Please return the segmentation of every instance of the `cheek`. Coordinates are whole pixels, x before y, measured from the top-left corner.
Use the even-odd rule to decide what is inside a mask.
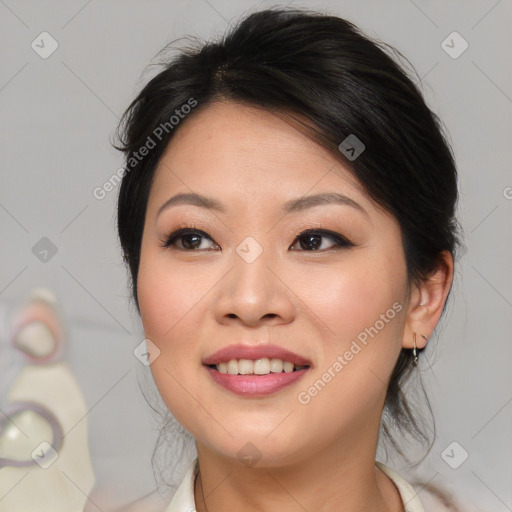
[[[301,400],[311,400],[306,408],[313,417],[322,418],[316,428],[320,429],[323,421],[337,425],[369,417],[380,407],[385,395],[387,379],[391,374],[401,348],[401,336],[404,320],[406,275],[397,260],[390,268],[390,260],[380,259],[356,258],[337,268],[315,268],[295,291],[301,296],[308,307],[308,316],[323,333],[321,353],[315,375],[303,386]]]
[[[194,300],[194,288],[196,281],[190,278],[190,273],[180,272],[176,267],[171,268],[164,252],[158,253],[150,249],[141,253],[141,259],[137,283],[137,289],[142,322],[146,336],[159,346],[161,350],[169,347],[168,339],[177,339],[176,332],[179,328],[179,322],[191,309],[197,300]]]
[[[319,364],[315,378],[329,383],[319,397],[314,399],[316,407],[327,409],[329,403],[343,404],[347,413],[362,417],[368,414],[384,399],[385,385],[400,353],[405,312],[406,272],[399,255],[387,256],[387,252],[377,249],[373,252],[358,254],[344,260],[343,265],[318,267],[312,266],[307,277],[295,291],[302,296],[310,312],[309,317],[322,333],[322,342],[319,346]]]
[[[191,371],[192,366],[196,361],[193,342],[191,338],[191,332],[195,332],[190,323],[193,319],[194,296],[189,287],[194,286],[194,281],[174,269],[169,269],[169,262],[165,260],[165,254],[150,250],[141,254],[141,263],[137,282],[140,311],[145,337],[157,346],[160,352],[158,356],[150,366],[155,382],[166,402],[164,394],[175,395],[176,382],[173,377],[180,381],[182,376]]]
[[[341,342],[354,338],[367,327],[371,326],[397,302],[403,307],[396,307],[388,316],[396,317],[397,309],[405,309],[403,302],[406,286],[405,273],[396,262],[392,269],[390,260],[372,261],[368,258],[354,258],[337,267],[325,266],[311,267],[308,271],[308,280],[296,280],[295,291],[305,302],[314,316],[323,322],[323,331],[330,334],[329,338],[336,338]]]
[[[169,266],[164,260],[164,254],[154,254],[150,256],[148,251],[144,256],[141,252],[141,261],[137,283],[140,309],[145,337],[155,344],[161,352],[151,364],[150,368],[154,381],[165,404],[176,419],[186,428],[193,431],[196,418],[202,414],[198,403],[189,397],[200,395],[195,382],[188,377],[195,371],[200,356],[194,352],[195,346],[190,334],[196,331],[191,324],[194,320],[191,311],[197,302],[194,294],[190,289],[194,282],[187,274],[177,271],[169,271]]]
[[[170,306],[175,298],[172,294],[172,289],[168,285],[165,274],[159,269],[158,265],[151,265],[151,262],[146,259],[141,266],[137,283],[138,295],[142,321],[146,337],[151,339],[155,343],[160,346],[162,339],[171,326],[173,311]]]

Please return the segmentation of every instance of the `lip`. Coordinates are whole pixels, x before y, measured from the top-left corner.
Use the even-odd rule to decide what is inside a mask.
[[[202,361],[202,365],[217,365],[222,362],[226,362],[233,359],[246,359],[257,360],[265,357],[272,358],[276,358],[291,362],[297,366],[311,366],[311,362],[304,357],[276,345],[264,344],[249,346],[251,345],[234,344],[236,345],[230,345],[219,350],[209,356]]]
[[[222,387],[238,395],[254,398],[264,397],[274,393],[296,382],[304,376],[311,368],[307,368],[293,372],[271,373],[267,375],[242,375],[224,374],[206,365],[205,368],[216,383]]]

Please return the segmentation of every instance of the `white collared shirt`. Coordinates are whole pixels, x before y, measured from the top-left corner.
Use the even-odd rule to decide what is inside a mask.
[[[195,512],[194,485],[198,470],[198,458],[196,457],[189,467],[186,473],[166,511],[167,512]],[[410,484],[403,479],[398,473],[380,462],[376,461],[377,467],[383,471],[393,481],[399,492],[403,502],[405,512],[425,512],[423,507],[416,493]]]

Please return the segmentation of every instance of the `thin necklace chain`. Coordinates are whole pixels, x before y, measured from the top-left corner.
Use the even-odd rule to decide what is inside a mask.
[[[204,505],[205,509],[206,512],[208,512],[208,511],[205,499],[203,487],[202,480],[202,478],[200,478],[201,488],[201,491]],[[201,477],[200,472],[198,469],[198,476]]]

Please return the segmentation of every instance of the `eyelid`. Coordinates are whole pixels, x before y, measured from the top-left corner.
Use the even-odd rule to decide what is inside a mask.
[[[192,221],[182,220],[172,224],[168,227],[162,227],[162,238],[167,239],[178,231],[184,229],[203,231],[207,236],[209,231],[212,231],[212,226],[206,222],[199,221]]]
[[[304,235],[310,232],[320,233],[327,237],[339,238],[346,241],[349,245],[356,245],[345,235],[343,233],[344,230],[336,229],[329,229],[327,226],[328,223],[320,221],[310,221],[312,222],[303,223],[298,226],[293,226],[287,231],[286,235],[288,238],[295,237],[299,237]]]
[[[199,250],[193,250],[181,249],[174,246],[175,242],[184,236],[188,234],[195,234],[199,235],[204,239],[211,240],[214,244],[218,245],[210,235],[206,232],[196,227],[192,228],[191,226],[186,226],[174,229],[168,234],[170,235],[165,235],[160,245],[161,247],[166,248],[173,246],[176,250],[186,252],[199,252]]]
[[[211,238],[211,236],[207,233],[213,229],[209,223],[202,221],[179,220],[172,223],[170,227],[162,227],[162,234],[159,235],[160,247],[166,249],[170,247],[169,240],[182,234],[181,231],[192,231],[196,230],[201,232],[206,237]]]
[[[334,249],[345,247],[353,247],[356,245],[350,239],[338,232],[329,229],[316,227],[318,228],[310,228],[300,232],[295,238],[293,245],[295,245],[296,241],[302,236],[310,234],[315,235],[319,235],[323,237],[331,239],[335,245],[333,248]],[[308,252],[326,252],[324,251],[305,251]]]
[[[297,228],[290,230],[289,237],[294,236],[291,247],[297,244],[300,238],[309,234],[316,235],[329,239],[333,242],[334,246],[328,249],[319,251],[303,251],[306,252],[318,252],[320,253],[345,247],[353,247],[356,245],[349,238],[338,232],[323,227],[319,224],[313,226],[309,223],[301,226],[297,234]],[[210,241],[219,247],[219,245],[209,233],[207,232],[208,228],[200,223],[198,224],[206,229],[200,229],[197,222],[182,222],[175,225],[168,235],[165,235],[160,245],[163,249],[172,247],[176,250],[186,252],[192,252],[211,251],[216,249],[181,249],[175,246],[175,242],[185,235],[195,233]]]

